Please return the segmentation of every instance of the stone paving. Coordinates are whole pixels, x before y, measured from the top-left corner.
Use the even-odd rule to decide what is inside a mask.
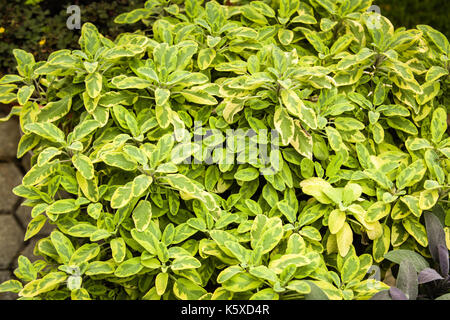
[[[31,207],[21,206],[22,199],[12,193],[12,189],[21,183],[22,177],[29,168],[30,157],[27,156],[20,160],[16,160],[16,155],[17,145],[20,139],[20,133],[18,121],[14,118],[5,123],[0,123],[0,283],[10,279],[15,279],[13,271],[17,266],[17,259],[19,255],[27,256],[32,262],[38,259],[33,253],[34,246],[37,240],[48,235],[51,231],[48,225],[36,236],[24,243],[24,236],[28,222],[31,220]],[[0,300],[12,300],[17,298],[17,294],[4,293],[0,293]],[[1,112],[0,117],[5,116]]]

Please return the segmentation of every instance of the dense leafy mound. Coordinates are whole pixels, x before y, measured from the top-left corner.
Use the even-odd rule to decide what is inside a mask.
[[[33,167],[14,190],[33,209],[26,240],[36,234],[47,222],[56,225],[57,230],[37,243],[35,253],[43,258],[33,263],[21,256],[15,275],[19,278],[3,284],[0,289],[18,292],[21,298],[46,299],[366,299],[390,287],[367,274],[374,264],[384,273],[392,264],[383,257],[391,249],[411,250],[430,260],[423,212],[432,210],[442,224],[450,225],[447,205],[450,140],[446,132],[450,45],[445,35],[425,25],[412,30],[395,29],[386,17],[367,11],[372,1],[360,0],[251,1],[219,3],[192,0],[170,4],[165,1],[147,1],[146,7],[120,15],[115,22],[132,23],[141,20],[151,26],[149,32],[122,34],[113,42],[102,36],[92,24],[83,25],[79,51],[62,50],[52,53],[47,61],[36,63],[32,55],[16,48],[19,75],[6,75],[0,80],[1,100],[18,103],[9,116],[18,115],[24,133],[18,148],[18,158],[31,151]]]

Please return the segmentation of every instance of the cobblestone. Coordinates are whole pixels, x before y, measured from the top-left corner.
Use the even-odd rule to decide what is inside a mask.
[[[12,215],[0,215],[0,270],[4,270],[8,268],[11,263],[12,263],[18,252],[22,248],[23,244],[24,233],[22,229]]]
[[[0,163],[0,212],[11,212],[20,198],[13,194],[12,189],[17,186],[21,184],[22,178],[22,174],[19,170],[14,163]]]
[[[37,260],[33,253],[33,247],[37,240],[31,240],[26,243],[23,240],[27,222],[31,218],[29,208],[17,207],[21,199],[12,193],[12,189],[21,183],[23,172],[29,170],[28,162],[31,160],[28,154],[20,161],[16,161],[16,153],[18,141],[20,140],[20,131],[17,119],[12,119],[5,123],[0,123],[0,284],[7,280],[14,279],[13,271],[17,264],[16,260],[19,254],[23,254],[32,260]],[[11,293],[0,293],[0,300],[14,300],[18,298],[17,294]],[[4,115],[0,107],[0,118]],[[45,227],[43,233],[51,231]]]
[[[14,160],[16,157],[16,153],[17,145],[20,139],[20,132],[18,123],[16,119],[11,119],[6,122],[0,123],[0,160]],[[0,113],[0,117],[2,116]]]

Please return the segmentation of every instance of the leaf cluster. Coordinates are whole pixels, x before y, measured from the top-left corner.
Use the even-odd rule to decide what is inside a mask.
[[[126,23],[150,20],[148,32],[121,33],[114,41],[104,37],[92,23],[84,24],[79,41],[80,49],[54,51],[46,61],[36,62],[32,54],[15,48],[18,73],[0,78],[0,101],[17,103],[8,117],[19,116],[23,134],[18,147],[18,158],[32,151],[32,167],[13,192],[26,199],[23,204],[34,208],[25,238],[30,239],[47,223],[57,226],[55,232],[38,242],[34,252],[43,258],[32,263],[22,256],[15,274],[20,281],[4,282],[0,289],[17,292],[22,299],[367,299],[389,286],[366,274],[375,263],[385,272],[385,254],[391,249],[412,250],[429,259],[428,243],[433,242],[424,225],[425,213],[433,209],[441,214],[449,247],[448,180],[450,145],[447,126],[450,45],[445,35],[428,26],[395,29],[387,18],[368,11],[371,0],[328,0],[234,1],[233,5],[191,0],[183,2],[147,1],[145,7],[120,15],[115,21]]]

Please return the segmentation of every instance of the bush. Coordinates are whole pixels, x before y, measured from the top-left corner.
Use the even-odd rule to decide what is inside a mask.
[[[348,0],[333,2],[327,0],[217,3],[192,0],[179,4],[148,0],[145,8],[120,15],[115,21],[133,23],[142,20],[152,28],[147,34],[123,33],[114,42],[101,35],[92,23],[83,25],[79,50],[62,50],[52,53],[46,61],[36,62],[30,53],[15,49],[19,75],[6,75],[0,80],[2,101],[18,103],[9,116],[18,115],[24,133],[18,148],[18,158],[32,150],[32,167],[14,193],[26,199],[24,205],[34,207],[25,238],[30,239],[48,222],[58,228],[49,237],[39,240],[34,251],[43,258],[33,263],[20,256],[15,279],[1,284],[0,291],[18,292],[21,299],[367,299],[389,286],[367,275],[373,264],[380,267],[383,275],[392,263],[383,257],[391,248],[415,251],[430,260],[423,212],[430,211],[445,223],[448,241],[448,173],[450,140],[446,132],[450,46],[446,37],[431,27],[420,25],[417,30],[394,29],[388,18],[367,11],[372,1]]]

